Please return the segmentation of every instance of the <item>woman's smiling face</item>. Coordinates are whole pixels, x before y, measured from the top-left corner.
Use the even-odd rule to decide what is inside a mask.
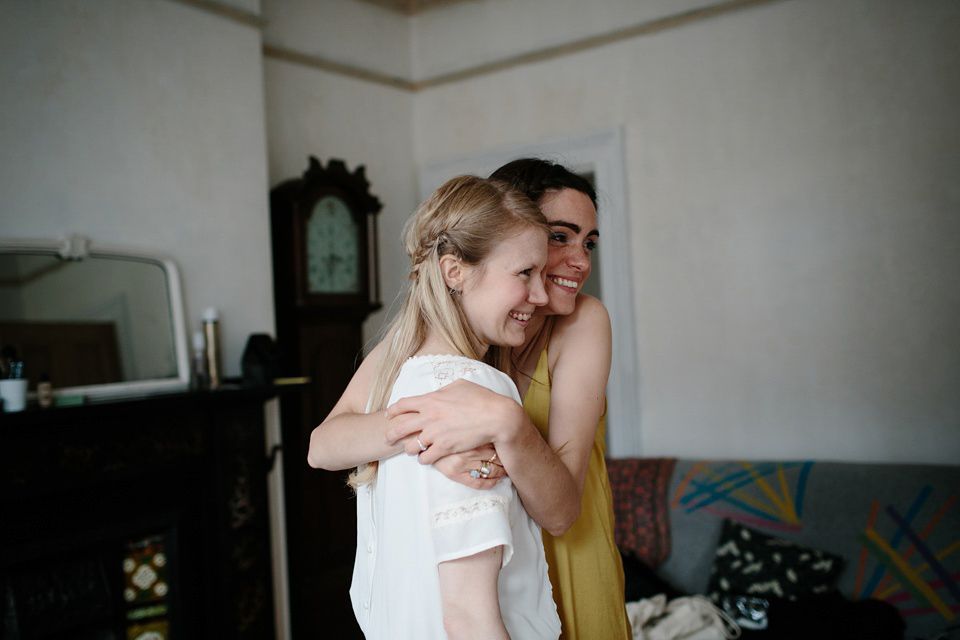
[[[469,323],[485,349],[491,345],[518,346],[525,341],[525,330],[537,308],[547,303],[542,270],[547,258],[547,242],[542,227],[529,227],[501,241],[481,265],[462,267],[468,275],[462,290],[462,307]]]
[[[546,193],[541,199],[539,204],[551,227],[547,261],[545,269],[546,279],[545,287],[549,298],[549,304],[536,310],[537,315],[568,315],[574,311],[577,296],[591,270],[591,253],[596,247],[599,236],[597,228],[597,213],[592,201],[586,194],[571,188]]]

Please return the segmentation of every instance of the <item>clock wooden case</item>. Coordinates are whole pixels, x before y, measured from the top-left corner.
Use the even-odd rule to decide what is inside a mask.
[[[370,192],[363,165],[351,172],[343,161],[331,158],[325,167],[313,156],[303,176],[282,182],[270,191],[276,325],[283,375],[309,378],[300,393],[286,393],[281,398],[281,416],[291,629],[294,638],[334,637],[346,640],[363,639],[352,612],[348,594],[356,542],[355,499],[346,485],[346,472],[329,472],[310,469],[306,462],[310,434],[337,402],[360,362],[363,345],[362,325],[370,313],[380,308],[378,280],[376,220],[382,204]]]
[[[381,201],[370,193],[364,167],[360,166],[351,174],[342,160],[331,159],[325,167],[311,155],[308,168],[301,178],[278,185],[271,194],[286,202],[280,204],[291,224],[293,261],[296,290],[295,302],[300,307],[348,308],[367,312],[379,307],[377,260],[376,216],[382,208]]]

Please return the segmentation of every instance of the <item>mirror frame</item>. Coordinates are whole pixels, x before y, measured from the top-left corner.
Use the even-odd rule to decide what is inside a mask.
[[[105,400],[159,393],[184,391],[189,388],[190,368],[183,298],[179,270],[172,258],[164,254],[131,246],[94,243],[84,236],[77,234],[70,234],[57,239],[0,238],[0,253],[15,254],[47,254],[65,259],[78,260],[88,257],[118,258],[155,264],[163,269],[166,277],[168,298],[170,306],[177,373],[175,377],[129,381],[59,388],[55,386],[53,391],[54,397],[67,396],[83,396],[85,401]]]

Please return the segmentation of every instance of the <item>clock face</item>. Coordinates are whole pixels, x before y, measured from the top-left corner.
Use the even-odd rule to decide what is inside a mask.
[[[309,293],[326,294],[350,294],[359,293],[361,289],[360,274],[359,228],[347,205],[341,198],[334,196],[324,196],[316,203],[306,225],[307,271],[307,289]]]

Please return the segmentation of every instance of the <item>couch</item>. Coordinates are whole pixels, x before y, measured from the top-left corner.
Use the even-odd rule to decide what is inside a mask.
[[[775,460],[749,461],[658,458],[608,459],[616,519],[616,540],[625,560],[629,592],[637,564],[649,572],[645,585],[656,584],[673,595],[702,594],[742,615],[744,605],[760,603],[768,613],[740,619],[761,628],[788,604],[823,603],[827,597],[842,598],[843,602],[881,606],[905,628],[901,636],[909,640],[957,637],[947,632],[960,623],[960,466]],[[875,611],[865,611],[865,619],[880,620]],[[850,618],[850,608],[838,616]]]

